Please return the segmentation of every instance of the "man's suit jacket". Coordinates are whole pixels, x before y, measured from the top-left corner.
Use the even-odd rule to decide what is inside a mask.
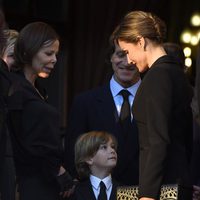
[[[143,79],[135,98],[133,109],[134,114],[138,127],[139,134],[140,156],[139,171],[140,169],[139,181],[140,183],[139,188],[141,196],[146,197],[157,198],[161,184],[166,183],[175,183],[180,182],[186,184],[190,184],[189,162],[191,157],[192,141],[192,114],[190,106],[192,95],[192,91],[189,83],[186,77],[177,62],[168,56],[163,56],[156,61],[151,67]]]
[[[86,180],[86,181],[78,183],[78,185],[76,186],[74,194],[71,199],[74,200],[96,200],[95,195],[93,191],[92,186],[90,180]],[[113,181],[113,184],[111,194],[109,200],[116,200],[117,198],[116,199],[117,186],[119,186],[119,184],[117,182]]]
[[[119,182],[125,184],[133,185],[134,184],[138,184],[138,144],[138,134],[136,125],[134,120],[128,129],[130,133],[125,133],[122,129],[119,123],[119,119],[114,101],[111,93],[109,83],[108,85],[83,93],[76,97],[73,103],[70,114],[69,119],[65,141],[65,164],[67,169],[75,176],[74,157],[74,145],[76,140],[79,135],[89,131],[98,130],[108,131],[116,137],[118,141],[118,163],[113,173],[113,177]]]

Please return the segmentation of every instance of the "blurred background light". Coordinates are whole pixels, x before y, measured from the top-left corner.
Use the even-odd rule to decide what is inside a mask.
[[[192,52],[190,47],[186,47],[183,49],[185,57],[190,57],[191,56],[191,52]]]

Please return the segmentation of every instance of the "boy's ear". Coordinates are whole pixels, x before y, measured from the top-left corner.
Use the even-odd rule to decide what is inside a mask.
[[[92,158],[87,158],[85,161],[88,165],[92,165],[93,163],[93,159]]]

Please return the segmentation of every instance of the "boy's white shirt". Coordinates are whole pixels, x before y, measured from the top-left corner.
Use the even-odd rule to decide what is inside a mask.
[[[111,194],[112,188],[112,180],[111,175],[108,176],[103,179],[99,179],[99,178],[93,175],[90,175],[90,180],[92,187],[93,190],[96,198],[97,200],[100,190],[100,182],[103,181],[106,187],[107,200],[108,199],[109,199]]]

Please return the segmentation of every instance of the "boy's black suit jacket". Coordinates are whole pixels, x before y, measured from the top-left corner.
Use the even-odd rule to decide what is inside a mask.
[[[92,187],[90,180],[88,180],[90,179],[86,180],[77,184],[75,191],[70,200],[96,200]],[[112,190],[109,200],[116,200],[116,198],[117,186],[121,186],[120,185],[118,182],[114,181],[113,182]]]

